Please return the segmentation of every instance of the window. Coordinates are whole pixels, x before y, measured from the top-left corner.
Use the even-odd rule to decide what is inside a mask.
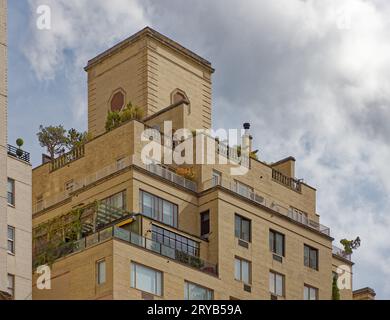
[[[318,300],[318,289],[307,285],[305,285],[304,288],[304,300]]]
[[[8,226],[8,245],[7,250],[8,248],[8,253],[14,254],[15,252],[15,228],[10,226]]]
[[[97,273],[97,284],[100,285],[104,284],[106,281],[106,264],[105,260],[100,260],[102,261],[98,261],[96,265],[97,265],[97,269],[96,267]]]
[[[284,258],[285,252],[285,236],[282,234],[272,230],[270,230],[269,237],[269,241],[270,251],[280,256],[283,256]]]
[[[239,258],[235,258],[235,279],[243,282],[246,284],[250,284],[251,282],[251,273],[250,269],[251,267],[251,263],[245,260]]]
[[[185,300],[213,300],[213,291],[204,287],[185,281]]]
[[[162,296],[162,273],[153,269],[140,265],[136,263],[132,262],[131,265],[131,287],[138,289],[145,292],[160,296]]]
[[[158,197],[144,191],[140,191],[140,209],[143,214],[151,218],[177,228],[178,226],[178,207],[177,205]]]
[[[119,91],[118,91],[112,95],[110,102],[110,105],[111,111],[121,111],[124,106],[125,102],[125,97],[124,93],[120,88]]]
[[[188,238],[178,234],[162,228],[152,224],[152,240],[157,241],[155,242],[161,243],[171,248],[179,251],[184,252],[190,255],[198,257],[199,255],[199,243]]]
[[[7,289],[7,293],[13,297],[15,297],[15,276],[11,274],[8,274],[8,280]]]
[[[250,187],[240,182],[235,180],[235,191],[239,194],[243,196],[248,198],[252,198],[252,196],[254,192],[253,188]]]
[[[240,239],[249,242],[251,241],[251,221],[236,214],[235,217],[235,236]]]
[[[118,193],[107,198],[102,200],[101,203],[108,206],[108,207],[125,210],[126,208],[126,195],[125,191]]]
[[[221,185],[222,179],[222,174],[220,172],[213,170],[212,179],[212,186],[214,186]]]
[[[318,270],[318,250],[309,246],[305,245],[304,246],[304,265],[313,269]]]
[[[8,204],[14,206],[15,204],[15,180],[8,178],[7,189],[7,196]]]
[[[201,237],[203,237],[207,235],[210,233],[210,212],[208,211],[201,213],[201,233],[200,231]]]
[[[273,294],[274,295],[283,297],[284,295],[285,285],[284,283],[285,279],[284,275],[279,274],[271,271],[269,275],[269,289],[272,295]]]

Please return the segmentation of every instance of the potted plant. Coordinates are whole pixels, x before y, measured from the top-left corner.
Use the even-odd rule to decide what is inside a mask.
[[[23,139],[19,138],[16,140],[16,144],[18,147],[17,151],[16,149],[16,154],[19,158],[23,156],[23,150],[20,148],[22,147],[24,143]]]

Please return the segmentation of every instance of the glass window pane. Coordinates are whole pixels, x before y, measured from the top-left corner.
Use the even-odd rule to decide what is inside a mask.
[[[241,262],[242,270],[242,281],[247,284],[251,283],[250,282],[250,263],[246,261],[242,260]]]
[[[310,266],[309,258],[310,256],[310,248],[308,246],[304,246],[304,265],[306,266]]]
[[[310,252],[310,267],[315,268],[313,269],[317,269],[317,250],[313,249],[311,249]]]
[[[283,281],[284,277],[280,275],[277,274],[276,277],[276,293],[278,296],[282,296],[284,295],[283,292]]]
[[[163,222],[169,225],[173,225],[173,206],[172,204],[165,201],[163,203]]]
[[[304,289],[304,300],[309,300],[309,288],[305,286]]]
[[[270,231],[269,236],[269,244],[270,250],[271,252],[275,252],[274,245],[274,232]]]
[[[153,211],[153,201],[152,197],[148,194],[143,192],[143,206],[142,211],[143,209],[143,214],[148,215],[146,216],[152,217]]]
[[[236,215],[235,218],[235,237],[240,238],[241,234],[241,219],[240,217]]]
[[[105,261],[101,261],[99,262],[98,263],[98,284],[102,284],[106,282],[106,265]]]
[[[241,280],[241,261],[239,259],[235,259],[235,279],[237,280]]]
[[[284,254],[284,236],[276,233],[276,246],[275,250],[278,255],[283,256]]]
[[[248,220],[243,219],[242,222],[242,230],[241,239],[248,242],[250,241],[250,221]]]
[[[269,288],[270,292],[274,294],[276,293],[275,290],[275,274],[271,272],[270,271],[269,278]]]

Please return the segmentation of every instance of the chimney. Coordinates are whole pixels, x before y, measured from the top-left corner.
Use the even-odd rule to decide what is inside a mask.
[[[250,134],[250,127],[251,127],[250,123],[244,123],[243,127],[245,131],[243,136],[242,139],[242,152],[243,154],[247,154],[249,156],[252,151],[252,141],[253,139],[251,135]]]

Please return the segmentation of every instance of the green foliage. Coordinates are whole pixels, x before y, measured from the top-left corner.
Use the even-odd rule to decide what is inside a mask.
[[[353,252],[353,250],[355,250],[359,247],[360,247],[361,242],[360,237],[358,237],[354,240],[351,240],[343,239],[339,242],[343,245],[345,253],[348,254],[352,254]]]
[[[142,120],[144,116],[144,113],[142,108],[137,106],[133,106],[131,102],[129,102],[125,108],[120,112],[116,111],[109,111],[107,116],[106,125],[105,124],[106,131],[110,131],[118,127],[122,124],[128,121],[135,120]]]
[[[20,138],[19,137],[16,141],[16,145],[20,148],[24,145],[24,140]]]
[[[66,137],[66,146],[69,150],[73,150],[73,149],[82,145],[89,141],[91,139],[90,135],[86,132],[79,132],[75,129],[73,128],[69,130],[68,131]]]
[[[340,300],[340,293],[339,289],[337,285],[337,277],[333,277],[332,290],[332,300]]]
[[[49,153],[51,158],[54,159],[56,155],[61,153],[66,145],[67,140],[66,137],[66,131],[62,125],[56,126],[52,126],[44,127],[41,125],[39,129],[40,130],[37,134],[39,142],[41,146],[46,148],[48,153]]]

